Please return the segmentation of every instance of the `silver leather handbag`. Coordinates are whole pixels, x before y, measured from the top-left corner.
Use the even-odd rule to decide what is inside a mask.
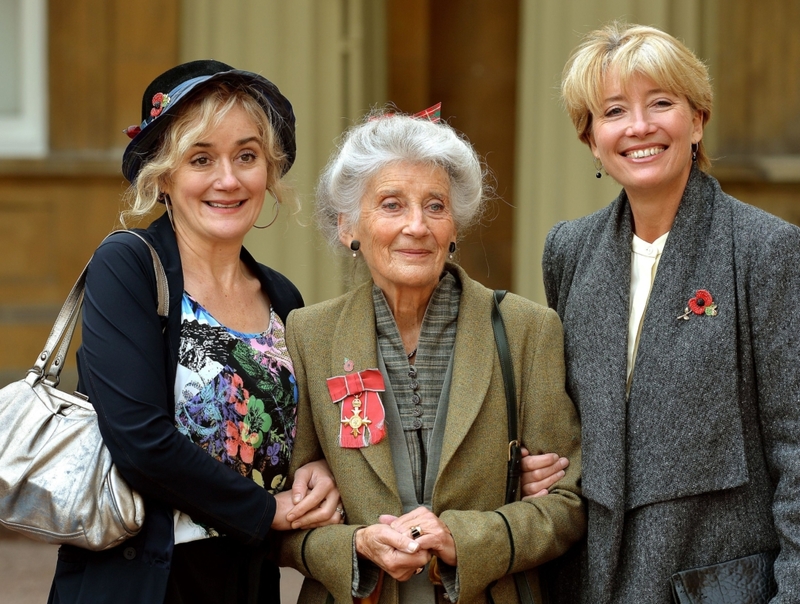
[[[80,393],[67,393],[56,388],[82,304],[86,271],[85,267],[62,307],[43,350],[25,378],[0,389],[0,525],[33,539],[58,544],[69,544],[92,550],[107,550],[139,532],[144,521],[144,505],[141,496],[127,485],[114,466],[100,434],[96,412],[86,396]],[[147,244],[152,256],[158,291],[158,314],[166,317],[169,297],[166,277],[158,255],[146,240],[133,231],[114,231],[132,233]]]

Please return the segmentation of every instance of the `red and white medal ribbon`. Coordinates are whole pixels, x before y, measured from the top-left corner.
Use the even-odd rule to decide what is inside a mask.
[[[383,377],[378,369],[368,369],[356,373],[328,378],[327,385],[333,403],[340,403],[340,445],[344,448],[359,448],[377,444],[385,437],[385,411],[378,392],[386,390]]]

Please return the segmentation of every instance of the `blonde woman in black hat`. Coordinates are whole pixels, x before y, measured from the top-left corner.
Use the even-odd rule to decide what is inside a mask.
[[[291,195],[281,180],[295,158],[294,116],[289,101],[266,78],[214,61],[198,61],[177,66],[155,79],[144,93],[142,125],[127,129],[132,139],[123,157],[123,172],[131,184],[127,196],[131,204],[122,219],[145,215],[161,202],[167,212],[140,233],[154,246],[164,266],[169,287],[169,317],[163,321],[157,315],[155,274],[147,247],[133,236],[111,236],[95,253],[86,278],[82,344],[78,352],[79,388],[96,405],[102,436],[124,478],[146,498],[146,522],[140,534],[117,547],[100,553],[62,545],[49,600],[53,604],[80,603],[279,602],[278,569],[271,557],[271,531],[343,522],[338,492],[324,461],[306,465],[289,492],[285,481],[295,433],[296,385],[284,338],[284,323],[289,311],[303,305],[299,292],[284,276],[256,262],[243,247],[244,235],[254,226],[268,192],[280,202]]]

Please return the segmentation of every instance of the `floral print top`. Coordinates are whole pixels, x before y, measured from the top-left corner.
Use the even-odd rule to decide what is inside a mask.
[[[184,293],[182,303],[182,319],[179,358],[175,384],[175,421],[178,430],[213,457],[233,470],[255,481],[274,494],[280,492],[284,486],[296,430],[297,387],[292,364],[286,348],[284,327],[278,315],[271,309],[269,326],[263,333],[251,334],[234,331],[220,324],[213,316],[188,294]],[[195,523],[188,515],[175,510],[175,544],[218,535],[212,528]]]

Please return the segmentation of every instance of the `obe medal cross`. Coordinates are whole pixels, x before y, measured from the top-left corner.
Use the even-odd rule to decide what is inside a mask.
[[[352,434],[354,438],[359,436],[361,428],[372,423],[370,419],[360,416],[362,404],[360,399],[357,395],[354,399],[352,404],[353,408],[353,414],[350,418],[342,419],[340,423],[348,425],[351,429]]]

